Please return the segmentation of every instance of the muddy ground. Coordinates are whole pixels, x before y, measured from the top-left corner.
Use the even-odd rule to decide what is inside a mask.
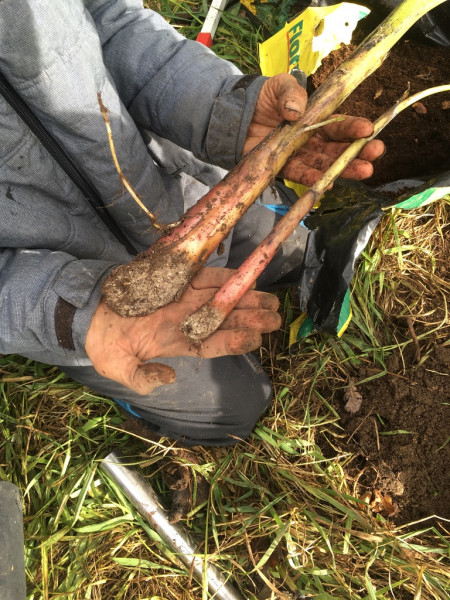
[[[449,377],[450,347],[437,344],[423,366],[417,367],[415,351],[412,347],[401,356],[397,351],[387,361],[388,375],[357,387],[362,398],[361,410],[355,415],[349,415],[344,408],[344,397],[339,405],[341,423],[349,435],[347,440],[348,446],[358,456],[349,473],[358,479],[358,494],[374,503],[377,493],[393,502],[392,508],[380,505],[379,510],[399,524],[408,523],[434,515],[450,519],[450,448],[448,443],[450,415],[449,396]],[[365,369],[358,374],[361,380],[371,374]]]
[[[431,175],[450,169],[450,93],[440,93],[423,99],[420,105],[405,109],[377,136],[386,143],[386,154],[377,161],[373,177],[368,181],[369,185],[374,186],[399,179]],[[436,86],[450,83],[450,48],[428,45],[417,40],[404,38],[396,44],[383,64],[355,90],[341,106],[338,112],[367,117],[373,121],[400,99],[405,91],[409,89],[411,94]],[[356,46],[352,44],[343,47],[324,59],[320,68],[309,80],[309,92],[313,91],[336,67],[352,53]],[[363,38],[365,30],[360,33],[355,32],[354,39]]]
[[[359,457],[353,464],[351,473],[357,480],[357,491],[387,513],[398,525],[436,515],[450,519],[450,390],[449,375],[450,347],[444,345],[445,338],[439,337],[409,346],[402,355],[397,351],[388,360],[388,375],[358,387],[362,400],[361,409],[353,416],[344,411],[344,394],[338,399],[341,422],[348,434],[347,445]],[[423,100],[420,106],[407,109],[378,136],[386,143],[386,154],[376,162],[374,177],[367,183],[372,186],[400,179],[438,174],[450,168],[450,94],[439,94]],[[340,112],[375,119],[408,89],[413,93],[432,86],[450,83],[450,49],[431,45],[406,37],[395,46],[383,65],[358,88],[342,105]],[[321,68],[309,80],[309,91],[313,90],[336,66],[352,52],[354,45],[340,49],[325,59]],[[448,232],[436,256],[440,276],[448,283],[450,279],[448,267]],[[438,314],[445,315],[441,297],[436,297],[434,306],[429,306],[429,323],[438,321]],[[400,342],[411,338],[411,323],[391,323],[400,330]],[[374,373],[364,370],[357,374],[356,381],[361,381]],[[419,334],[427,329],[426,318],[415,334]],[[354,34],[355,41],[363,38],[362,34]],[[425,354],[428,358],[420,365],[420,360]],[[383,499],[388,502],[383,508]]]

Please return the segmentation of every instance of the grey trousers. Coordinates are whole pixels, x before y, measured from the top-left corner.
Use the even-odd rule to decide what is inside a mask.
[[[262,369],[256,357],[250,354],[241,356],[230,356],[211,359],[202,359],[190,357],[165,358],[156,360],[174,367],[176,374],[175,383],[158,387],[149,396],[141,396],[129,389],[111,380],[103,378],[93,368],[79,367],[64,367],[65,372],[72,378],[105,395],[119,400],[119,404],[132,414],[143,418],[148,426],[156,433],[179,441],[183,446],[210,445],[217,446],[230,445],[246,438],[249,434],[260,416],[266,409],[272,397],[272,387],[269,379]]]
[[[145,419],[147,425],[158,434],[177,440],[184,445],[230,445],[246,438],[271,401],[273,395],[271,382],[253,355],[231,356],[212,359],[202,359],[186,357],[159,358],[154,362],[162,362],[174,367],[176,374],[176,383],[159,387],[147,396],[141,396],[121,385],[101,376],[91,367],[61,367],[66,374],[99,393],[115,399],[132,413]],[[226,244],[226,253],[218,257],[213,255],[208,264],[236,268],[266,236],[280,218],[275,206],[289,205],[296,199],[295,194],[279,182],[273,187],[266,190],[235,227]],[[149,145],[158,164],[165,166],[171,174],[180,177],[177,165],[182,164],[182,177],[186,180],[185,190],[189,205],[189,197],[199,197],[213,184],[224,175],[224,171],[197,161],[191,156],[186,159],[186,151],[179,151],[170,144],[169,151],[165,141],[148,139]],[[272,290],[298,281],[303,260],[308,233],[304,226],[299,226],[289,239],[284,243],[273,260],[258,280],[259,289]]]

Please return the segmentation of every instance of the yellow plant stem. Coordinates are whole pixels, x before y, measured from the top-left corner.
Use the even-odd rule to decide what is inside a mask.
[[[97,95],[98,101],[106,127],[111,154],[116,170],[123,185],[133,199],[148,217],[152,226],[156,229],[165,231],[178,225],[179,222],[171,224],[161,224],[157,221],[156,217],[144,204],[141,200],[128,179],[123,172],[117,157],[108,111],[102,100],[100,92]]]

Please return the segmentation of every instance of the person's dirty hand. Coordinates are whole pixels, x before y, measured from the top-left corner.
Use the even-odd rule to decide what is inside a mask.
[[[344,120],[332,123],[317,130],[304,146],[287,162],[281,174],[287,179],[310,186],[317,181],[326,170],[354,139],[370,136],[373,132],[372,123],[366,118],[347,116]],[[307,102],[307,94],[292,75],[285,73],[267,79],[261,89],[244,146],[244,155],[261,141],[278,125],[283,121],[297,121],[305,110]],[[360,154],[343,172],[341,176],[345,178],[360,180],[370,177],[373,172],[372,162],[384,153],[384,144],[379,140],[371,140],[364,148]]]
[[[103,376],[118,382],[141,394],[150,393],[155,387],[174,382],[176,376],[172,368],[160,363],[145,363],[151,359],[160,357],[193,356],[207,358],[248,353],[261,345],[261,334],[273,331],[280,327],[281,319],[277,311],[279,304],[277,297],[271,294],[252,290],[248,292],[215,333],[208,338],[200,347],[196,348],[189,345],[180,329],[181,322],[213,296],[233,272],[224,268],[205,268],[201,270],[178,302],[173,302],[151,314],[143,317],[120,317],[101,300],[93,318],[86,337],[85,349],[95,369]]]

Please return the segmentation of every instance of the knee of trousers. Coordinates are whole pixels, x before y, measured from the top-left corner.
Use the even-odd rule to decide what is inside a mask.
[[[277,206],[289,207],[296,198],[291,189],[293,199],[286,194],[281,195],[277,187],[277,192],[266,190],[260,198],[265,200],[252,205],[233,230],[229,255],[226,266],[232,268],[238,268],[247,257],[253,252],[256,247],[272,230],[282,217],[273,209]],[[282,243],[271,261],[257,280],[257,289],[268,291],[289,285],[297,283],[301,272],[309,232],[307,228],[300,224],[290,236]]]
[[[197,445],[222,446],[234,444],[248,437],[259,418],[271,402],[273,396],[272,383],[254,355],[249,354],[240,356],[229,356],[212,359],[201,359],[190,357],[183,357],[156,359],[173,367],[177,377],[175,383],[159,387],[147,396],[142,396],[119,384],[101,376],[92,368],[63,368],[69,376],[100,393],[125,402],[134,414],[144,419],[150,428],[160,435],[175,439],[188,446]]]
[[[140,398],[131,403],[136,413],[140,415],[154,431],[187,445],[227,446],[235,444],[249,436],[256,423],[271,402],[273,395],[272,384],[256,358],[252,354],[241,356],[230,356],[207,360],[178,358],[170,361],[177,374],[177,380],[174,384],[157,388],[146,398]]]

